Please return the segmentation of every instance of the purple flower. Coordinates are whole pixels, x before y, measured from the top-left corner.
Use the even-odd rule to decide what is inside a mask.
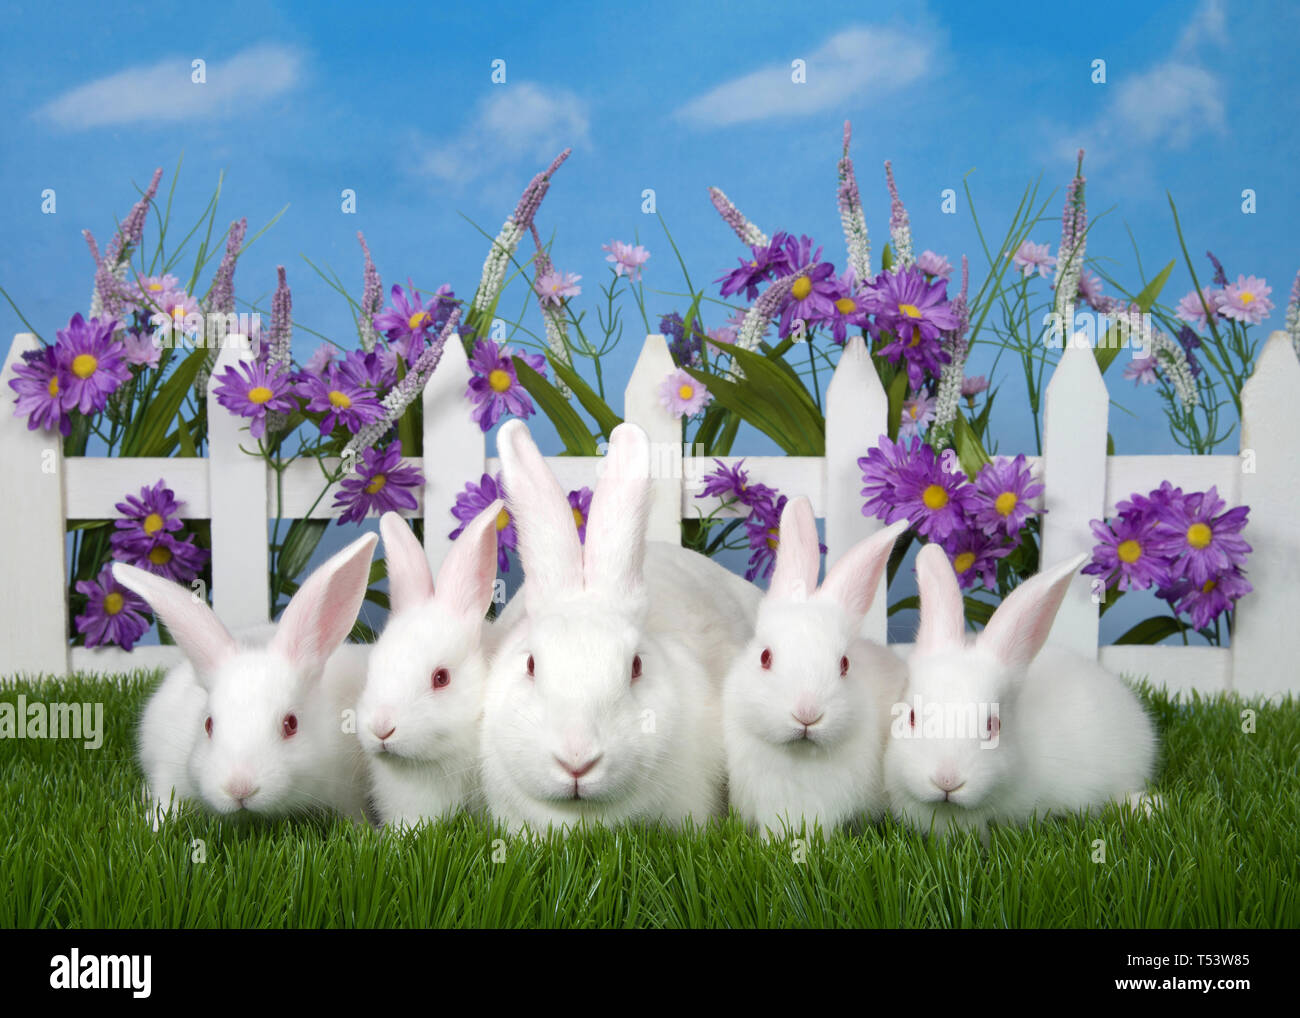
[[[982,375],[964,377],[961,386],[961,396],[972,401],[975,396],[985,391],[989,388],[989,383],[986,377]]]
[[[161,478],[154,486],[141,488],[139,495],[129,495],[114,507],[123,518],[115,521],[115,530],[110,539],[110,546],[116,557],[123,561],[145,555],[163,535],[180,530],[183,525],[178,514],[181,504],[175,498],[174,493]]]
[[[28,416],[28,430],[57,430],[66,437],[71,432],[71,419],[64,409],[65,401],[58,377],[58,366],[53,346],[24,352],[21,360],[14,365],[15,377],[9,383],[16,393],[16,416]]]
[[[822,318],[830,322],[834,341],[842,345],[846,342],[849,327],[862,328],[868,326],[868,290],[858,285],[852,270],[848,270],[843,276],[836,280],[836,292],[829,311]]]
[[[539,302],[543,307],[550,306],[560,308],[566,300],[578,296],[581,292],[581,287],[576,284],[583,276],[571,273],[563,273],[552,268],[540,276],[535,283],[535,289],[539,297]]]
[[[1129,499],[1118,502],[1116,507],[1118,514],[1129,519],[1141,515],[1158,515],[1171,506],[1181,503],[1185,496],[1180,488],[1174,486],[1167,480],[1161,483],[1160,487],[1152,491],[1146,496],[1135,494]]]
[[[1184,325],[1180,329],[1176,337],[1183,349],[1187,360],[1190,373],[1193,377],[1197,377],[1201,372],[1201,367],[1194,351],[1201,346],[1201,340],[1188,325]]]
[[[77,581],[76,590],[88,598],[85,612],[75,617],[76,630],[84,635],[87,648],[111,643],[129,651],[149,627],[147,603],[136,594],[118,584],[113,577],[111,563],[105,565],[94,581]]]
[[[1213,253],[1207,250],[1206,255],[1211,262],[1214,269],[1214,275],[1211,283],[1217,286],[1227,286],[1228,282],[1225,271],[1221,263]]]
[[[1234,566],[1198,584],[1186,579],[1176,581],[1167,589],[1158,591],[1158,595],[1169,601],[1175,610],[1189,615],[1195,628],[1202,629],[1209,625],[1217,616],[1231,609],[1239,598],[1253,590],[1252,586],[1239,569]]]
[[[1250,324],[1260,324],[1273,310],[1273,303],[1268,299],[1271,289],[1263,279],[1252,276],[1239,275],[1237,281],[1226,285],[1221,292],[1217,294],[1217,312],[1220,316]]]
[[[611,262],[617,276],[627,275],[630,281],[634,282],[640,279],[643,266],[650,256],[648,250],[640,245],[633,245],[613,239],[608,245],[602,245],[602,249],[610,252],[606,257],[606,261]]]
[[[788,298],[783,309],[780,321],[779,334],[786,337],[792,333],[795,319],[805,322],[805,336],[815,323],[831,318],[836,312],[836,300],[844,298],[851,312],[862,313],[859,302],[843,296],[840,281],[836,278],[833,265],[829,263],[819,263],[798,274],[791,285]]]
[[[370,352],[359,350],[349,350],[338,366],[338,370],[345,380],[356,387],[378,390],[388,390],[397,384],[396,354],[391,350],[380,347]]]
[[[952,457],[938,458],[931,446],[914,437],[906,447],[900,442],[895,443],[882,435],[879,445],[858,461],[866,486],[861,493],[868,497],[862,511],[864,515],[877,516],[888,524],[906,518],[921,536],[941,540],[963,525],[964,518],[978,507],[978,494],[960,470],[950,471],[948,465]]]
[[[1160,551],[1172,559],[1171,579],[1186,578],[1196,585],[1202,585],[1231,568],[1241,566],[1252,547],[1239,535],[1249,516],[1249,508],[1242,505],[1221,513],[1226,504],[1217,494],[1217,486],[1208,491],[1188,494],[1183,499],[1172,502],[1159,511],[1157,518],[1162,527],[1160,534]]]
[[[580,542],[585,542],[586,529],[593,493],[591,489],[585,486],[577,490],[569,492],[567,496],[579,534]]]
[[[1221,293],[1204,286],[1200,291],[1192,290],[1181,298],[1176,306],[1176,315],[1187,323],[1200,327],[1205,327],[1209,321],[1217,320],[1217,305]],[[1208,317],[1206,311],[1208,307]]]
[[[434,323],[434,314],[438,302],[436,298],[427,305],[412,285],[409,293],[399,284],[394,284],[390,291],[392,305],[373,317],[374,328],[382,333],[409,364],[415,361],[422,350],[430,329]]]
[[[461,524],[448,535],[453,540],[459,536],[468,524],[496,500],[505,498],[504,488],[500,481],[485,473],[477,486],[472,482],[467,483],[464,490],[458,494],[451,513]],[[498,512],[496,521],[498,560],[500,572],[509,572],[509,561],[507,551],[517,548],[517,534],[513,518],[504,506]],[[585,539],[585,514],[589,506],[589,499],[585,510],[582,534]]]
[[[658,390],[660,404],[677,419],[693,416],[698,413],[711,401],[712,397],[705,385],[694,378],[683,369],[679,368],[667,375]]]
[[[382,450],[371,447],[364,450],[355,475],[344,479],[340,485],[341,490],[335,494],[333,509],[346,509],[339,517],[339,525],[349,522],[360,523],[367,514],[418,508],[418,503],[411,490],[423,486],[424,478],[419,469],[401,464],[401,444],[395,440]]]
[[[997,590],[997,560],[1006,556],[1014,549],[1012,545],[1004,545],[1000,538],[991,536],[978,529],[967,527],[954,529],[942,543],[957,574],[962,589],[969,589],[979,580],[989,590]]]
[[[1117,586],[1121,591],[1148,589],[1153,583],[1162,588],[1170,581],[1169,562],[1162,550],[1158,534],[1158,523],[1154,518],[1140,513],[1121,514],[1108,525],[1099,520],[1091,521],[1090,526],[1099,543],[1094,546],[1092,560],[1081,571],[1086,574],[1104,577],[1107,587]]]
[[[921,435],[935,417],[937,399],[921,394],[903,401],[900,419],[899,434],[900,439],[913,437]]]
[[[320,425],[320,434],[329,434],[340,420],[352,434],[356,434],[361,428],[383,416],[383,410],[373,389],[358,385],[341,370],[331,369],[326,377],[306,372],[300,373],[296,391],[299,397],[308,400],[305,410],[325,413]]]
[[[215,392],[217,400],[221,405],[237,415],[251,419],[250,432],[253,438],[260,438],[265,434],[267,412],[290,413],[297,407],[291,397],[292,378],[287,374],[260,361],[240,361],[237,367],[228,365],[216,382]]]
[[[466,392],[466,398],[478,404],[472,415],[483,432],[488,432],[507,412],[523,419],[530,416],[536,411],[530,399],[518,380],[509,348],[499,348],[492,339],[481,339],[475,345],[469,363],[473,374]],[[543,355],[522,355],[529,366],[540,373],[546,364]]]
[[[880,353],[896,364],[900,358],[906,360],[909,380],[913,389],[921,389],[926,371],[936,375],[950,358],[939,342],[940,331],[956,329],[960,323],[945,297],[945,284],[941,279],[929,283],[917,269],[911,268],[894,273],[882,273],[872,286],[866,305],[875,316],[874,330],[889,329],[895,338],[880,349]]]
[[[1097,274],[1081,270],[1077,288],[1077,295],[1095,310],[1100,310],[1102,303],[1105,299],[1102,290],[1103,284]]]
[[[1123,370],[1123,377],[1134,381],[1135,385],[1148,385],[1156,383],[1158,377],[1156,373],[1157,363],[1153,354],[1140,357],[1133,357]]]
[[[939,277],[946,279],[952,274],[953,267],[946,257],[926,249],[916,260],[914,264],[916,268],[928,277]]]
[[[769,502],[761,503],[754,508],[745,523],[748,542],[752,552],[745,575],[746,580],[752,581],[760,577],[767,578],[771,575],[779,545],[781,514],[787,501],[787,496],[781,496],[775,503]]]
[[[741,258],[739,267],[714,281],[721,283],[720,294],[725,297],[745,291],[746,301],[753,301],[759,293],[759,284],[773,277],[773,259],[774,241],[772,245],[751,247],[752,257],[748,260]]]
[[[749,484],[748,473],[743,467],[743,458],[731,467],[727,467],[721,460],[714,458],[718,468],[702,477],[703,486],[700,494],[696,498],[715,497],[724,501],[733,499],[750,508],[774,500],[777,496],[776,490],[760,483]]]
[[[331,344],[325,343],[318,346],[303,367],[303,372],[324,377],[334,365],[335,349]]]
[[[76,409],[83,414],[89,414],[103,409],[110,394],[130,377],[122,343],[112,338],[117,322],[111,319],[92,318],[88,322],[77,312],[66,328],[58,330],[54,353],[63,407],[68,410]]]
[[[1022,453],[1014,458],[998,457],[983,466],[974,483],[979,496],[974,521],[988,535],[1001,533],[1014,539],[1030,515],[1041,512],[1030,507],[1029,502],[1043,493],[1044,485],[1035,483],[1025,457]]]
[[[1037,244],[1026,239],[1020,246],[1017,251],[1010,255],[1014,266],[1022,271],[1024,277],[1029,277],[1036,271],[1045,279],[1048,274],[1048,270],[1056,264],[1057,258],[1049,254],[1050,248],[1048,244]]]
[[[160,362],[162,347],[153,334],[146,332],[129,332],[124,335],[123,342],[123,352],[128,365],[156,368]]]
[[[813,249],[814,239],[802,234],[797,240],[790,233],[778,232],[773,238],[770,246],[771,260],[771,268],[774,278],[778,278],[796,273],[819,262],[823,250],[819,247]]]
[[[660,333],[667,337],[669,350],[678,364],[693,364],[698,361],[702,343],[702,338],[705,334],[703,327],[698,319],[693,319],[689,329],[679,313],[673,312],[668,315],[662,316],[659,325]]]

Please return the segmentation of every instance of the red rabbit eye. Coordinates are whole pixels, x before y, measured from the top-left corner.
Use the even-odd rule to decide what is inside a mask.
[[[211,716],[208,716],[205,721],[204,725],[205,731],[209,738],[211,738],[213,730],[213,720]]]
[[[916,722],[915,715],[915,711],[913,708],[909,713],[909,721],[910,727],[915,728]]]
[[[642,661],[638,653],[633,658],[631,668],[631,679],[634,681],[642,676]]]
[[[840,662],[840,674],[842,677],[847,676],[849,668],[849,660],[846,655],[841,657]]]
[[[986,723],[986,728],[990,736],[998,734],[1000,730],[1000,717],[996,714],[990,714]]]
[[[534,677],[535,671],[534,657],[530,654],[527,659],[526,668],[526,672],[529,677]]]
[[[295,714],[290,713],[285,716],[282,723],[282,729],[285,738],[290,738],[295,734],[298,729],[298,720]]]
[[[769,648],[765,648],[762,652],[760,658],[761,667],[766,670],[770,670],[772,663],[772,653]]]
[[[450,682],[450,675],[449,670],[444,667],[440,667],[432,673],[431,682],[433,689],[445,688]]]

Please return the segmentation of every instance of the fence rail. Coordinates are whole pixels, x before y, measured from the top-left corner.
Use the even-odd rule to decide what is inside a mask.
[[[1176,689],[1270,694],[1300,689],[1300,535],[1294,503],[1300,488],[1300,369],[1287,335],[1274,332],[1242,392],[1241,455],[1107,456],[1109,396],[1090,348],[1073,345],[1064,350],[1045,394],[1043,456],[1030,459],[1044,484],[1042,538],[1044,562],[1053,563],[1092,548],[1089,520],[1113,513],[1116,502],[1167,480],[1191,491],[1216,486],[1229,505],[1250,504],[1250,577],[1255,590],[1239,602],[1231,648],[1168,646],[1098,646],[1099,618],[1090,577],[1077,575],[1053,628],[1052,640],[1098,658],[1108,667]],[[261,460],[240,451],[243,424],[210,396],[207,458],[64,458],[55,435],[31,430],[8,409],[0,413],[0,473],[7,481],[0,509],[6,564],[0,575],[0,677],[24,673],[113,672],[173,663],[175,647],[138,647],[132,651],[68,647],[65,521],[113,518],[124,495],[164,477],[183,505],[182,517],[211,520],[213,607],[232,628],[266,621],[270,602],[248,578],[266,575],[269,519],[276,513],[275,476]],[[829,561],[882,525],[861,514],[859,458],[885,429],[887,401],[861,339],[855,337],[846,347],[827,391],[825,457],[745,456],[754,477],[791,495],[805,493],[824,522]],[[716,500],[695,498],[713,461],[682,450],[680,425],[658,403],[657,388],[674,366],[663,336],[648,335],[625,392],[626,417],[646,428],[656,454],[650,537],[677,541],[680,520],[719,509]],[[441,518],[465,483],[497,468],[463,396],[470,371],[461,345],[453,340],[423,394],[425,458],[411,457],[427,478],[412,516],[423,516],[430,505]],[[332,497],[318,498],[322,475],[313,460],[292,464],[283,474],[283,518],[330,518]],[[555,457],[547,459],[566,489],[595,483],[598,457]],[[426,553],[435,570],[449,547],[446,526],[426,529]],[[864,634],[883,641],[887,631],[885,598],[880,596],[864,624]],[[5,383],[22,353],[40,345],[30,333],[16,336],[4,365]],[[252,354],[233,345],[219,352],[218,369]]]

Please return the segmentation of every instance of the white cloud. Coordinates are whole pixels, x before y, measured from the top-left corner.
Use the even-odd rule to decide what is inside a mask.
[[[839,31],[809,55],[791,51],[791,59],[806,60],[806,82],[792,82],[792,62],[776,63],[726,82],[687,102],[676,114],[681,119],[702,126],[724,126],[773,118],[805,115],[899,90],[923,77],[934,63],[935,49],[927,32],[906,33],[891,27],[858,26]]]
[[[286,93],[296,86],[303,74],[303,57],[296,49],[276,44],[261,44],[244,49],[225,59],[207,60],[204,83],[193,83],[190,58],[168,59],[155,64],[136,66],[73,88],[40,107],[35,114],[67,130],[127,124],[170,123],[196,118],[228,115],[257,102]]]
[[[467,183],[503,166],[526,161],[544,165],[566,147],[580,148],[590,146],[587,104],[573,93],[557,88],[545,88],[535,83],[521,82],[492,88],[458,134],[441,141],[423,155],[419,167],[422,171],[448,182]]]

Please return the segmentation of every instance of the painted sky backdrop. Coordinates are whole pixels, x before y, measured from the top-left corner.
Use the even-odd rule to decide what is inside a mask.
[[[88,226],[104,244],[156,165],[165,167],[164,190],[183,151],[184,163],[173,216],[183,223],[197,218],[221,170],[226,171],[218,224],[246,215],[254,230],[287,204],[285,217],[240,260],[236,296],[267,309],[277,263],[287,265],[299,323],[350,343],[348,309],[301,257],[332,266],[359,295],[362,268],[354,234],[364,229],[386,285],[409,278],[428,291],[447,281],[464,298],[472,294],[488,243],[473,223],[494,234],[528,179],[566,145],[575,151],[556,179],[538,220],[560,269],[583,274],[587,310],[606,271],[602,243],[636,237],[653,252],[646,275],[652,315],[685,309],[681,274],[656,219],[641,212],[643,189],[651,188],[697,286],[733,266],[742,248],[708,203],[707,185],[719,185],[763,229],[810,233],[844,264],[834,187],[843,120],[853,120],[856,164],[876,256],[888,237],[888,199],[880,164],[891,158],[918,245],[957,259],[968,252],[977,284],[987,269],[961,185],[968,179],[985,229],[1000,235],[1026,184],[1041,176],[1051,218],[1032,237],[1057,247],[1060,203],[1082,145],[1093,227],[1088,254],[1132,292],[1141,287],[1130,231],[1149,275],[1178,253],[1166,193],[1176,198],[1191,248],[1206,281],[1210,247],[1229,271],[1266,276],[1277,308],[1267,325],[1278,328],[1300,257],[1297,196],[1300,8],[1284,0],[1014,5],[937,3],[815,5],[658,3],[652,13],[593,3],[526,5],[508,3],[376,5],[228,2],[210,15],[186,4],[6,3],[0,99],[5,141],[0,157],[0,283],[47,338],[89,300],[93,269],[79,230]],[[1175,450],[1156,401],[1111,370],[1112,395],[1137,415],[1111,414],[1119,452],[1151,453]],[[1006,382],[995,423],[1003,452],[1032,445],[1013,366],[1004,362],[995,381]],[[606,378],[625,379],[643,330],[629,318],[629,338]],[[0,347],[22,326],[8,304],[0,305]],[[1181,263],[1163,296],[1170,303],[1191,287]],[[940,212],[945,187],[961,195],[955,215]],[[57,191],[57,214],[41,214],[43,189]],[[342,189],[356,191],[356,215],[340,212]],[[191,83],[191,60],[206,60],[206,84]],[[807,62],[807,82],[791,83],[793,59]],[[492,61],[506,61],[506,84],[491,83]],[[1256,214],[1242,214],[1242,191],[1256,192]],[[970,371],[980,372],[993,352],[976,349]],[[316,342],[300,331],[295,347],[305,357]],[[1106,83],[1092,81],[1095,59],[1106,61]]]

